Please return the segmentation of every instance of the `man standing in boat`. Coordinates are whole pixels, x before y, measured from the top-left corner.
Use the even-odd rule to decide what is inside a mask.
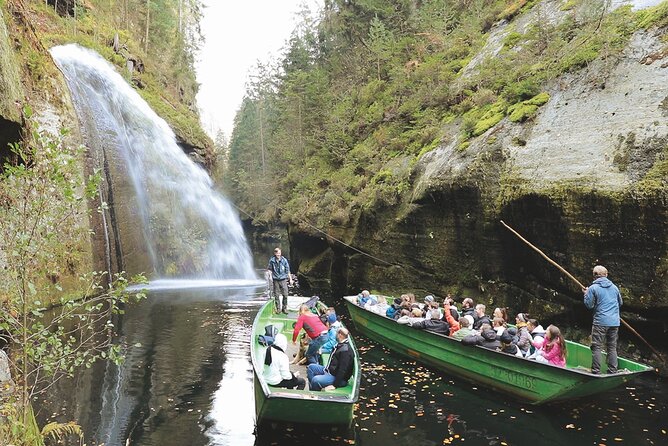
[[[591,348],[592,354],[592,360],[591,373],[596,374],[600,373],[601,353],[602,347],[605,342],[607,354],[607,373],[617,373],[618,362],[617,351],[618,332],[620,323],[620,307],[623,303],[619,289],[607,278],[608,272],[605,267],[598,265],[593,268],[593,283],[584,290],[584,303],[586,307],[594,311],[593,319]]]
[[[277,247],[274,250],[274,255],[270,258],[267,269],[271,273],[273,282],[273,291],[275,302],[275,312],[278,313],[282,311],[283,313],[287,314],[288,279],[291,287],[293,284],[288,260],[282,256],[281,248]],[[281,304],[281,294],[283,296],[282,307]]]

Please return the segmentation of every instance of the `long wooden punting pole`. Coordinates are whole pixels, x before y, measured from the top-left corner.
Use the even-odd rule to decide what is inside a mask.
[[[581,287],[583,291],[587,288],[582,283],[571,274],[534,245],[527,240],[521,235],[502,220],[499,222],[506,228],[534,250],[537,252],[550,263],[557,268]],[[665,360],[659,352],[632,327],[622,318],[620,317],[622,324],[644,342],[659,359],[665,362]]]

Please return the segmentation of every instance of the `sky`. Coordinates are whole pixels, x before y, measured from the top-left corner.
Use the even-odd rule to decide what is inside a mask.
[[[201,24],[205,42],[200,52],[196,66],[197,78],[200,85],[197,101],[205,131],[214,139],[219,128],[223,130],[228,139],[231,135],[234,117],[243,99],[249,71],[258,61],[268,61],[272,55],[277,57],[298,21],[296,15],[303,4],[309,5],[315,11],[321,0],[204,0],[205,8]]]

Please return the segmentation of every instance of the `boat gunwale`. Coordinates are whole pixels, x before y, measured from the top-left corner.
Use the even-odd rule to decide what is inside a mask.
[[[470,348],[475,347],[483,351],[500,355],[499,357],[515,361],[524,361],[523,364],[529,363],[533,366],[540,366],[549,367],[559,374],[578,374],[590,378],[601,380],[607,380],[618,379],[621,377],[630,376],[654,371],[654,368],[625,358],[619,358],[644,368],[644,370],[629,371],[612,374],[595,374],[583,370],[572,368],[562,367],[552,364],[535,362],[523,357],[519,357],[495,350],[488,349],[479,345],[469,346],[461,345],[461,341],[445,335],[427,330],[417,330],[428,336],[435,336],[450,342],[458,343],[462,347]],[[356,304],[354,300],[357,296],[343,296],[343,299],[357,308],[364,311],[368,314],[372,315],[387,321],[394,321],[387,317],[366,309]],[[572,341],[566,341],[569,343],[584,347],[588,346]],[[406,329],[412,329],[407,326]],[[400,326],[403,324],[396,324]]]
[[[273,300],[270,299],[260,307],[253,321],[251,332],[251,362],[254,374],[259,382],[265,398],[270,399],[286,399],[290,400],[317,401],[341,404],[355,404],[359,399],[359,394],[361,379],[361,362],[359,359],[359,353],[351,335],[349,342],[350,342],[353,348],[357,372],[353,376],[354,380],[351,392],[345,395],[327,393],[326,391],[286,389],[281,388],[276,392],[272,391],[258,368],[257,361],[253,352],[253,337],[255,334],[255,329],[265,309],[269,305],[273,305]],[[324,303],[319,301],[318,305],[324,305]],[[293,390],[289,393],[285,390]]]

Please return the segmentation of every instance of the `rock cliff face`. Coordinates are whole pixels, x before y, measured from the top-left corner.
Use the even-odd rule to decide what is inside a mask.
[[[23,101],[24,95],[15,59],[13,53],[8,31],[5,22],[3,13],[0,9],[0,92],[3,92],[0,96],[0,160],[4,160],[8,152],[8,144],[16,142],[20,140],[21,132],[21,116],[20,105]]]
[[[636,32],[622,55],[614,61],[597,61],[575,74],[565,75],[545,87],[551,98],[532,121],[514,124],[506,118],[476,139],[464,150],[460,149],[458,125],[453,125],[445,144],[422,157],[412,173],[412,190],[398,207],[366,210],[349,226],[330,230],[331,235],[388,263],[367,256],[299,227],[290,228],[293,258],[299,264],[302,283],[322,285],[325,276],[335,292],[356,291],[361,288],[397,291],[478,293],[482,301],[552,316],[577,314],[583,321],[590,320],[587,311],[573,312],[574,308],[582,309],[580,289],[500,225],[503,219],[587,285],[594,264],[606,264],[612,278],[623,290],[626,311],[652,318],[657,307],[665,314],[668,304],[668,125],[666,119],[668,99],[668,52],[660,32]],[[655,328],[660,331],[666,329],[657,317]]]

